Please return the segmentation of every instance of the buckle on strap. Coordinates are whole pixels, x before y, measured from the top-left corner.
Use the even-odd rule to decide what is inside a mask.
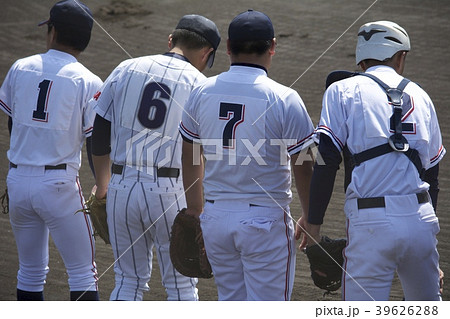
[[[398,152],[404,152],[408,151],[409,147],[409,144],[406,138],[400,133],[399,136],[396,132],[396,134],[390,136],[388,140],[388,142],[389,146],[395,151]]]
[[[403,94],[401,90],[397,89],[390,89],[386,91],[390,101],[391,101],[394,106],[393,121],[395,131],[394,134],[389,137],[388,142],[391,147],[394,151],[401,152],[406,152],[409,148],[409,144],[406,138],[402,134],[402,112],[401,99]]]

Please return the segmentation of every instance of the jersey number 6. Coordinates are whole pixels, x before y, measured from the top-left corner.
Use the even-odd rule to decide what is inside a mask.
[[[141,124],[145,127],[151,129],[155,129],[163,125],[167,109],[166,105],[162,99],[170,100],[171,96],[171,92],[170,88],[166,85],[162,83],[154,82],[150,82],[144,89],[143,95],[141,101],[138,113],[138,119]]]

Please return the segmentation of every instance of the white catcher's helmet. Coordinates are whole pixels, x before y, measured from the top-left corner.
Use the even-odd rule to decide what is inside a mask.
[[[398,51],[410,51],[410,41],[407,32],[397,24],[389,21],[378,21],[365,24],[358,30],[358,40],[356,48],[356,63],[357,65],[362,61],[366,59],[373,59],[381,61],[392,57]]]

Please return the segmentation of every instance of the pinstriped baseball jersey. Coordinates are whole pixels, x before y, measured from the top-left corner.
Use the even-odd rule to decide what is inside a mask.
[[[346,144],[352,154],[358,153],[373,147],[386,143],[387,139],[393,132],[390,122],[393,112],[386,95],[379,85],[371,79],[361,76],[357,76],[345,80],[336,82],[329,87],[324,96],[322,113],[317,132],[329,135],[340,152]],[[352,180],[347,190],[347,198],[358,198],[388,195],[413,194],[428,190],[428,185],[420,179],[412,162],[406,156],[394,152],[369,160],[354,168],[352,175]],[[442,144],[442,139],[436,114],[433,104],[428,95],[416,83],[409,83],[404,90],[403,101],[403,134],[409,142],[410,146],[419,152],[422,164],[425,169],[431,168],[441,160],[446,151]],[[370,67],[366,72],[374,75],[391,87],[396,87],[402,79],[392,68],[384,66]]]
[[[112,72],[101,89],[94,110],[102,117],[111,122],[111,149],[110,158],[117,165],[124,165],[123,172],[113,174],[108,186],[107,201],[108,221],[112,246],[115,257],[119,259],[115,265],[116,281],[115,287],[110,296],[110,300],[142,300],[144,291],[149,290],[148,283],[152,269],[153,247],[156,248],[163,283],[169,300],[198,300],[196,284],[199,280],[183,276],[175,270],[170,260],[169,250],[171,225],[179,210],[186,206],[182,182],[181,178],[171,178],[154,174],[154,167],[167,167],[173,169],[181,169],[181,137],[178,131],[178,127],[185,104],[191,91],[196,83],[205,79],[204,75],[188,62],[186,58],[175,53],[141,57],[124,61]]]
[[[181,168],[181,137],[178,132],[178,127],[185,102],[194,86],[200,81],[204,80],[205,76],[181,56],[173,54],[164,54],[137,58],[124,61],[114,70],[105,82],[100,91],[100,96],[94,108],[98,114],[112,123],[111,160],[115,163],[139,168],[154,167],[164,167]],[[171,121],[165,121],[168,117]]]
[[[265,206],[288,205],[291,199],[289,154],[296,154],[309,145],[314,128],[301,98],[295,91],[271,80],[263,68],[232,65],[229,71],[209,79],[194,90],[186,106],[180,126],[180,131],[186,139],[201,143],[206,157],[204,182],[205,198],[209,200],[238,199]],[[273,197],[268,197],[266,191]],[[240,87],[234,84],[241,83]]]
[[[88,102],[103,83],[100,79],[81,64],[71,55],[57,50],[50,50],[44,54],[39,54],[16,61],[9,71],[0,90],[0,108],[13,119],[13,126],[8,157],[9,161],[19,165],[43,166],[65,163],[76,169],[80,168],[81,154],[80,150],[85,137],[90,136],[95,115]]]

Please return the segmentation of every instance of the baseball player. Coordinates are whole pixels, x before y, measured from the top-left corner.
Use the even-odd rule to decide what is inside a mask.
[[[148,283],[151,275],[153,250],[155,246],[162,278],[169,300],[198,300],[197,279],[183,276],[175,270],[170,260],[169,250],[171,226],[178,211],[186,206],[181,175],[181,137],[177,130],[184,106],[193,87],[206,78],[200,71],[213,65],[214,57],[220,41],[219,31],[214,23],[205,17],[197,15],[185,15],[178,23],[168,41],[169,53],[142,57],[124,61],[112,72],[97,95],[95,110],[97,114],[94,125],[93,140],[93,149],[97,188],[96,197],[101,198],[107,195],[107,210],[111,244],[117,261],[114,266],[116,279],[116,285],[110,296],[110,300],[142,300],[144,291],[149,290]],[[110,173],[112,160],[112,178]]]
[[[346,190],[345,212],[347,219],[347,246],[344,251],[344,265],[342,295],[343,300],[388,300],[393,277],[396,271],[403,287],[405,300],[439,300],[439,256],[436,248],[439,225],[433,206],[437,201],[438,164],[445,154],[436,113],[432,101],[422,88],[402,76],[407,54],[410,49],[410,40],[406,31],[394,22],[378,21],[363,25],[359,30],[356,48],[356,63],[365,73],[331,84],[324,94],[322,112],[317,131],[320,139],[319,150],[326,165],[316,165],[311,184],[310,206],[307,229],[311,237],[307,240],[310,245],[319,239],[319,231],[332,191],[335,176],[341,160],[341,151],[352,170],[346,172],[350,177]]]
[[[94,261],[94,242],[89,217],[83,213],[73,214],[83,207],[84,201],[78,175],[81,157],[81,148],[85,139],[90,137],[95,114],[88,102],[103,83],[99,78],[78,62],[77,58],[89,43],[93,21],[89,8],[79,1],[65,0],[55,4],[50,11],[50,18],[39,25],[47,25],[47,52],[18,60],[11,67],[0,89],[0,107],[10,118],[11,129],[10,148],[7,154],[10,164],[7,182],[9,201],[10,221],[18,248],[19,268],[17,279],[17,300],[44,300],[43,291],[48,270],[48,243],[50,234],[62,258],[67,269],[71,300],[98,300],[96,265]]]
[[[307,161],[296,166],[299,153],[307,148],[314,130],[312,123],[301,98],[295,91],[270,79],[267,75],[275,50],[276,43],[273,26],[269,17],[261,12],[249,10],[235,17],[229,25],[227,48],[232,63],[229,70],[209,79],[194,89],[187,103],[179,129],[183,137],[183,176],[187,202],[187,213],[200,218],[207,256],[211,264],[218,290],[219,300],[290,300],[294,278],[296,252],[293,223],[289,208],[291,197],[291,162],[298,192],[304,211],[308,208],[307,202],[313,162]],[[203,187],[206,204],[203,208]]]

